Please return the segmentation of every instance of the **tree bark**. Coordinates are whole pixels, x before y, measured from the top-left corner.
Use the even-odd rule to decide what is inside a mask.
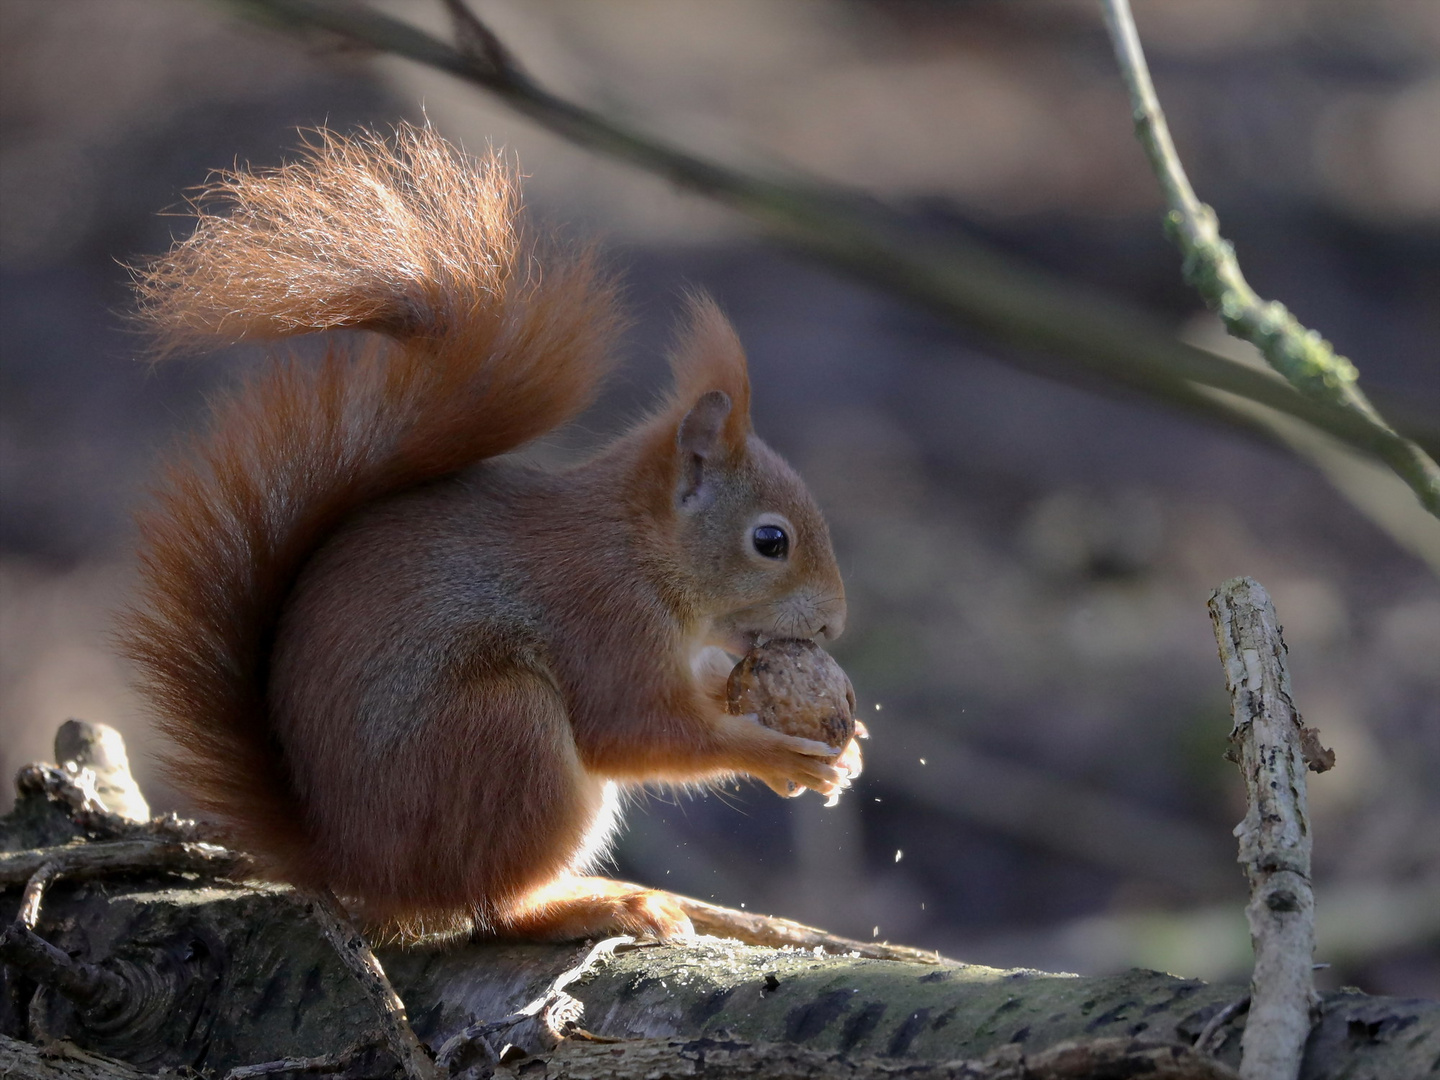
[[[997,1054],[1038,1054],[1064,1040],[1144,1039],[1188,1048],[1217,1013],[1244,995],[1245,989],[1145,971],[1091,978],[1024,970],[1004,971],[949,961],[928,964],[752,946],[702,937],[689,945],[640,947],[616,954],[568,990],[584,1005],[580,1024],[591,1033],[623,1042],[528,1046],[507,1034],[495,1040],[554,1057],[537,1076],[626,1075],[616,1064],[628,1056],[642,1075],[711,1075],[683,1057],[685,1052],[716,1062],[756,1045],[762,1058],[801,1050],[853,1066],[866,1061],[950,1069],[913,1075],[981,1076],[956,1070]],[[185,1066],[222,1070],[288,1057],[336,1056],[383,1045],[375,1008],[289,890],[144,872],[144,876],[56,883],[47,894],[36,929],[45,939],[87,963],[124,976],[135,990],[125,1007],[90,1014],[10,968],[0,998],[0,1031],[18,1040],[62,1039],[147,1071]],[[584,945],[455,942],[379,949],[380,958],[421,1039],[435,1049],[468,1025],[516,1013],[587,952]],[[1395,1000],[1344,992],[1328,996],[1307,1048],[1303,1078],[1422,1076],[1440,1056],[1440,1002]],[[1233,1067],[1238,1057],[1242,1013],[1206,1039],[1219,1061]],[[394,1062],[381,1050],[353,1057],[344,1076],[389,1076]],[[630,1040],[677,1040],[673,1072],[653,1072],[658,1043]],[[14,917],[21,890],[11,885],[0,899],[0,917]],[[773,1075],[808,1075],[800,1067]]]

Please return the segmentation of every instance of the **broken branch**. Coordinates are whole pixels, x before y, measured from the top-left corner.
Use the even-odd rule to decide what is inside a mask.
[[[1313,979],[1314,901],[1310,878],[1312,843],[1306,807],[1306,756],[1302,748],[1305,729],[1295,707],[1284,659],[1286,651],[1273,604],[1264,589],[1251,578],[1226,581],[1210,598],[1209,608],[1232,702],[1231,756],[1240,766],[1247,787],[1248,810],[1236,833],[1252,896],[1246,910],[1255,956],[1249,1015],[1242,1041],[1241,1080],[1293,1080],[1298,1076],[1316,998]]]

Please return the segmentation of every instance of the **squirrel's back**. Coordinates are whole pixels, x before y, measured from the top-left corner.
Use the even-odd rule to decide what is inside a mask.
[[[122,623],[121,638],[172,746],[167,764],[175,784],[228,828],[234,842],[283,875],[306,859],[308,841],[267,712],[267,667],[284,603],[306,561],[344,521],[367,504],[515,448],[569,420],[590,401],[620,324],[614,287],[585,252],[539,255],[519,220],[514,179],[496,158],[471,162],[427,128],[400,127],[393,137],[317,135],[300,160],[271,171],[223,173],[196,201],[196,232],[138,274],[142,316],[165,351],[206,342],[274,339],[317,331],[354,328],[382,335],[332,347],[318,364],[277,357],[216,405],[209,430],[173,457],[152,509],[140,516],[142,594]]]

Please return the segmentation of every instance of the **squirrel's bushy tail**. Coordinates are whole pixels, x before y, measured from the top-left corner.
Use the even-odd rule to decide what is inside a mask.
[[[359,506],[515,448],[573,417],[591,400],[619,327],[615,287],[585,252],[550,258],[540,273],[533,244],[519,224],[515,180],[496,158],[472,162],[427,128],[401,127],[394,136],[317,134],[300,160],[271,171],[223,173],[198,199],[195,233],[137,274],[142,320],[155,331],[162,352],[207,341],[263,340],[344,327],[375,331],[392,339],[332,348],[319,364],[279,358],[216,406],[210,429],[174,457],[153,506],[140,517],[142,593],[119,629],[123,648],[139,665],[143,688],[173,746],[166,763],[175,783],[228,828],[235,842],[279,873],[305,859],[306,837],[266,715],[266,670],[277,619],[304,560]]]

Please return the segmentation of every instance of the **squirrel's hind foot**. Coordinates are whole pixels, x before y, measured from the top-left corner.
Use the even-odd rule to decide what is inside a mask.
[[[560,941],[623,934],[669,942],[693,937],[695,932],[688,915],[668,892],[598,877],[567,877],[546,886],[527,897],[518,908],[498,922],[489,937]]]

